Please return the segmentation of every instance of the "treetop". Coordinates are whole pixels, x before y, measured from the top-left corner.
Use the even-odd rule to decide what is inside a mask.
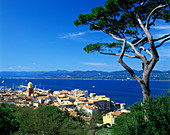
[[[98,7],[92,9],[91,13],[85,14],[80,14],[77,20],[73,22],[75,26],[84,25],[89,25],[89,29],[92,30],[100,30],[109,35],[118,42],[116,46],[114,45],[110,47],[117,47],[119,43],[124,41],[121,39],[125,39],[129,41],[136,46],[141,45],[146,43],[145,41],[147,40],[144,35],[146,35],[146,31],[143,30],[145,29],[149,30],[152,25],[155,25],[156,21],[156,20],[161,19],[165,21],[166,23],[170,21],[170,10],[169,6],[170,4],[170,0],[126,0],[128,1],[120,0],[106,0],[104,7],[100,6],[96,6]],[[98,43],[93,45],[92,44],[88,45],[84,50],[87,52],[95,51],[99,50],[102,46],[101,44],[102,44],[106,47],[109,47],[104,43]],[[142,48],[137,48],[138,52]],[[133,52],[132,50],[128,52]]]

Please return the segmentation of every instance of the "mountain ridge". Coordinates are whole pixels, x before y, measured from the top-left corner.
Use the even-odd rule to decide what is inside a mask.
[[[133,79],[130,75],[126,70],[116,71],[109,72],[103,71],[94,71],[96,70],[90,71],[73,71],[61,70],[58,70],[54,71],[0,71],[0,78],[17,78],[32,78],[53,79],[108,79],[112,80],[116,79]],[[151,73],[150,78],[152,80],[170,80],[170,70],[166,71],[153,70]],[[135,70],[133,71],[140,77],[142,77],[142,70],[139,71]]]

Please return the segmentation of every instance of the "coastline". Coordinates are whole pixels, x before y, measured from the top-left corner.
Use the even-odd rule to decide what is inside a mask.
[[[128,81],[137,81],[134,79],[103,79],[97,78],[99,79],[87,78],[48,78],[36,77],[38,78],[32,77],[0,77],[0,79],[3,79],[1,80],[6,79],[49,79],[64,80],[113,80]],[[161,79],[159,80],[155,80],[151,79],[150,81],[170,81],[170,80],[165,80]]]
[[[116,102],[122,102],[126,103],[127,106],[131,106],[134,103],[140,101],[139,99],[142,98],[142,94],[141,89],[138,83],[134,80],[108,80],[104,80],[76,79],[50,79],[52,78],[44,79],[45,78],[38,79],[36,78],[32,79],[28,78],[26,79],[24,78],[20,79],[12,78],[10,79],[1,79],[1,82],[4,81],[4,83],[1,83],[1,86],[7,86],[11,88],[15,88],[18,89],[17,87],[22,84],[22,85],[26,86],[28,82],[29,81],[33,82],[36,86],[36,87],[41,89],[48,90],[50,89],[55,91],[60,90],[69,90],[69,91],[74,89],[89,90],[90,93],[95,93],[101,95],[105,95],[111,98],[111,100],[115,101]],[[155,81],[150,81],[152,88],[152,95],[159,95],[163,92],[164,93],[166,93],[169,88],[170,84],[170,81],[162,81],[164,80],[158,81],[153,80]]]

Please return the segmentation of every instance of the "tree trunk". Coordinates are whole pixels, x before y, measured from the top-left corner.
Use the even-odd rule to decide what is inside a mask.
[[[143,104],[150,96],[151,92],[149,88],[150,87],[146,85],[144,80],[141,80],[139,83],[142,89],[143,97]]]

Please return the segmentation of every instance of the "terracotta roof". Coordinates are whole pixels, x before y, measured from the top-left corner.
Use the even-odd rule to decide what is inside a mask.
[[[93,110],[99,107],[92,105],[90,106],[86,105],[83,107],[86,107],[88,109]]]
[[[93,104],[94,102],[93,101],[89,101],[88,104]]]
[[[74,99],[77,99],[78,97],[70,95],[67,96]]]
[[[27,101],[25,102],[30,104],[31,102],[32,101]]]
[[[74,112],[70,112],[68,113],[72,116],[77,116],[77,112],[72,111]]]
[[[74,92],[70,92],[70,94],[74,94]]]
[[[78,105],[79,107],[83,107],[85,105]]]
[[[74,112],[75,110],[76,109],[69,108],[65,108],[70,112]]]
[[[114,111],[116,112],[112,112],[111,115],[113,115],[117,116],[122,114],[121,111]]]
[[[88,100],[84,97],[79,97],[78,100],[81,101],[85,101]]]
[[[58,91],[62,94],[67,94],[69,92],[67,90]]]
[[[91,121],[92,118],[83,116],[80,116],[83,120],[87,122]]]
[[[13,91],[13,93],[20,93],[20,91]]]
[[[18,99],[13,101],[16,103],[19,103],[21,101]]]
[[[34,97],[30,96],[27,96],[26,99],[32,99]]]
[[[72,104],[76,106],[76,103],[74,103]]]
[[[43,99],[43,97],[37,97],[37,99]]]
[[[0,93],[4,93],[6,91],[0,91]]]
[[[7,94],[11,93],[9,91],[5,91],[6,95]]]

